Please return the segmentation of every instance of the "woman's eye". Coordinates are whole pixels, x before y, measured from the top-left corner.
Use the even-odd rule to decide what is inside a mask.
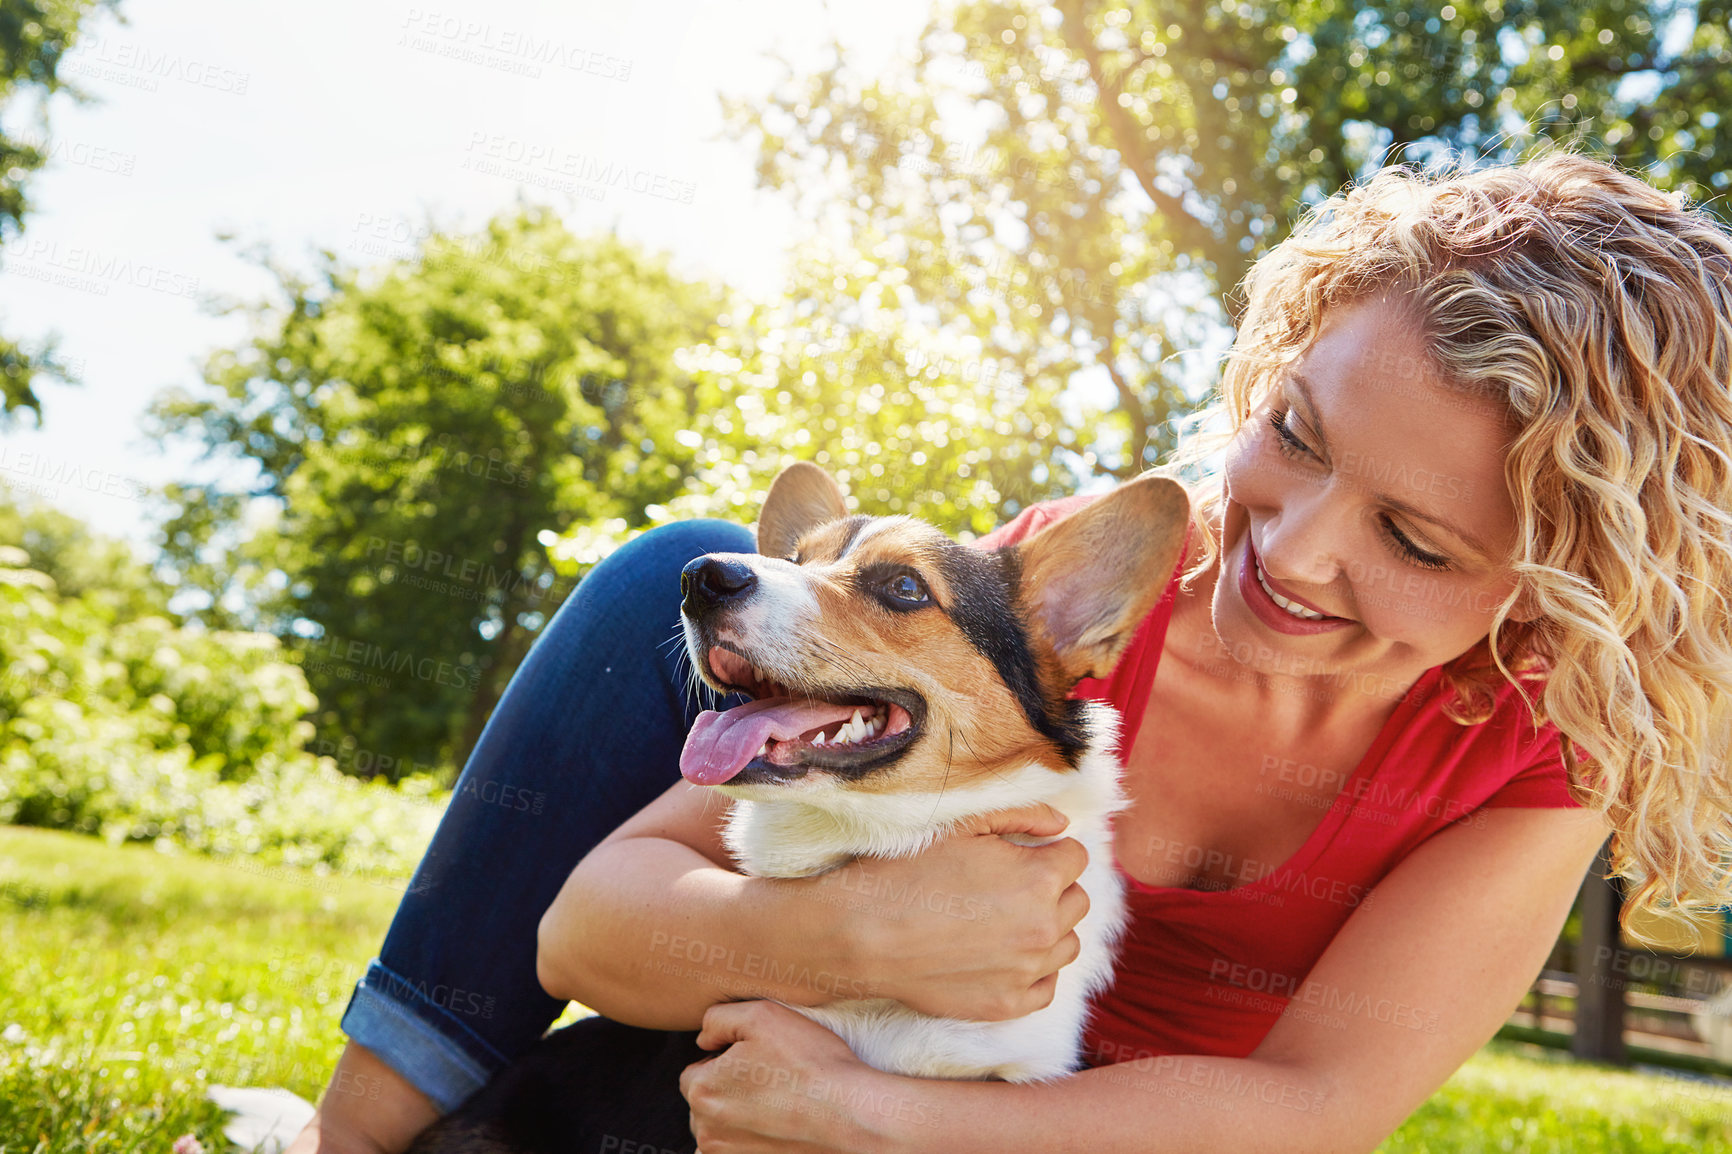
[[[1442,571],[1451,568],[1449,559],[1422,549],[1388,519],[1384,518],[1385,528],[1399,552],[1411,562],[1424,568]]]
[[[886,592],[897,599],[913,604],[923,603],[930,599],[928,592],[919,578],[911,574],[904,573],[891,578],[885,585]]]
[[[1268,419],[1280,443],[1279,450],[1289,455],[1311,455],[1308,446],[1295,435],[1287,425],[1288,409],[1271,409]]]
[[[1411,563],[1424,568],[1442,571],[1452,568],[1449,559],[1421,548],[1405,534],[1388,518],[1382,518],[1385,534],[1400,556]],[[1270,410],[1267,419],[1279,442],[1279,451],[1290,457],[1316,458],[1308,446],[1286,424],[1290,409],[1277,408]]]

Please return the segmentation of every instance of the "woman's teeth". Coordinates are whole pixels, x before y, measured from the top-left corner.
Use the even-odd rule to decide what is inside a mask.
[[[1278,606],[1290,615],[1307,620],[1323,620],[1327,615],[1313,611],[1276,593],[1267,583],[1260,562],[1254,562],[1256,580],[1260,586]]]

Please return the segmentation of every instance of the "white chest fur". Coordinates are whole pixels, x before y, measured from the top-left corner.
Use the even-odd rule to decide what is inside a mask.
[[[856,856],[895,858],[918,853],[961,819],[1045,801],[1071,822],[1062,836],[1075,838],[1087,849],[1090,861],[1079,881],[1089,899],[1089,911],[1075,929],[1082,945],[1078,958],[1059,972],[1052,1004],[1023,1018],[998,1022],[975,1022],[929,1017],[887,999],[835,1002],[818,1008],[794,1008],[840,1035],[860,1058],[879,1070],[920,1077],[1034,1081],[1075,1071],[1090,998],[1110,983],[1117,940],[1126,921],[1123,887],[1113,859],[1111,817],[1123,804],[1117,761],[1106,747],[1118,724],[1113,709],[1089,702],[1088,723],[1095,738],[1075,771],[1032,764],[982,784],[935,794],[869,796],[840,792],[780,797],[752,788],[752,798],[735,800],[725,833],[729,847],[748,874],[788,878],[820,873]]]

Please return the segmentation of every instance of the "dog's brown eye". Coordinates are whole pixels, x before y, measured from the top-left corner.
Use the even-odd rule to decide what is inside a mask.
[[[912,604],[924,603],[930,600],[929,592],[917,576],[909,573],[903,573],[890,578],[884,585],[886,592],[899,600]]]

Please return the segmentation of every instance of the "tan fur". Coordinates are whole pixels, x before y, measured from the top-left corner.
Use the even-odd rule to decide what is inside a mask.
[[[841,492],[833,479],[818,466],[805,462],[799,462],[783,470],[772,484],[759,520],[758,543],[760,552],[767,556],[785,557],[791,555],[802,532],[810,526],[846,516],[846,505]]]
[[[756,663],[789,686],[821,693],[825,686],[889,683],[915,690],[928,702],[927,738],[888,775],[870,775],[850,787],[860,793],[936,790],[997,776],[1031,761],[1058,762],[1054,745],[1029,728],[1018,703],[1005,688],[992,664],[940,614],[896,614],[864,601],[849,583],[855,574],[877,562],[913,563],[939,605],[949,604],[953,595],[934,556],[947,540],[928,524],[898,517],[876,529],[867,540],[842,555],[846,527],[828,522],[796,538],[797,547],[824,625],[822,634],[788,639],[773,660],[754,654]],[[783,527],[797,523],[796,516],[774,504],[775,491],[765,507]]]
[[[1099,498],[1086,509],[1088,516],[1076,515],[1058,521],[1018,546],[1023,558],[1024,587],[1032,598],[1025,606],[1031,631],[1061,658],[1060,673],[1069,685],[1085,677],[1106,676],[1131,640],[1135,629],[1163,594],[1166,581],[1150,582],[1149,573],[1172,574],[1184,545],[1188,499],[1182,487],[1166,478],[1142,477]]]
[[[757,575],[753,594],[684,622],[690,653],[709,679],[707,644],[725,644],[787,690],[836,700],[875,689],[917,694],[925,703],[925,718],[899,758],[858,776],[815,769],[777,781],[722,781],[713,787],[734,800],[723,836],[746,873],[785,877],[818,874],[856,856],[900,857],[913,854],[968,817],[1043,801],[1067,816],[1067,831],[1090,852],[1082,883],[1091,907],[1077,927],[1082,952],[1060,973],[1052,1005],[1023,1018],[992,1024],[931,1018],[888,1000],[842,1002],[798,1011],[834,1029],[865,1061],[883,1070],[923,1077],[1041,1079],[1074,1070],[1089,998],[1111,980],[1113,945],[1124,923],[1123,885],[1112,861],[1111,817],[1123,804],[1112,746],[1119,718],[1106,704],[1061,702],[1079,677],[1109,669],[1163,589],[1178,558],[1188,514],[1182,488],[1153,478],[1134,481],[1016,547],[1022,602],[1004,609],[1025,619],[1049,722],[1062,716],[1074,735],[1064,751],[1036,728],[1001,673],[948,614],[960,592],[949,588],[939,554],[956,547],[929,525],[903,517],[848,523],[840,491],[822,470],[804,465],[784,473],[772,487],[759,523],[760,558],[721,554]],[[857,576],[886,565],[917,573],[937,607],[899,612],[862,588]]]

